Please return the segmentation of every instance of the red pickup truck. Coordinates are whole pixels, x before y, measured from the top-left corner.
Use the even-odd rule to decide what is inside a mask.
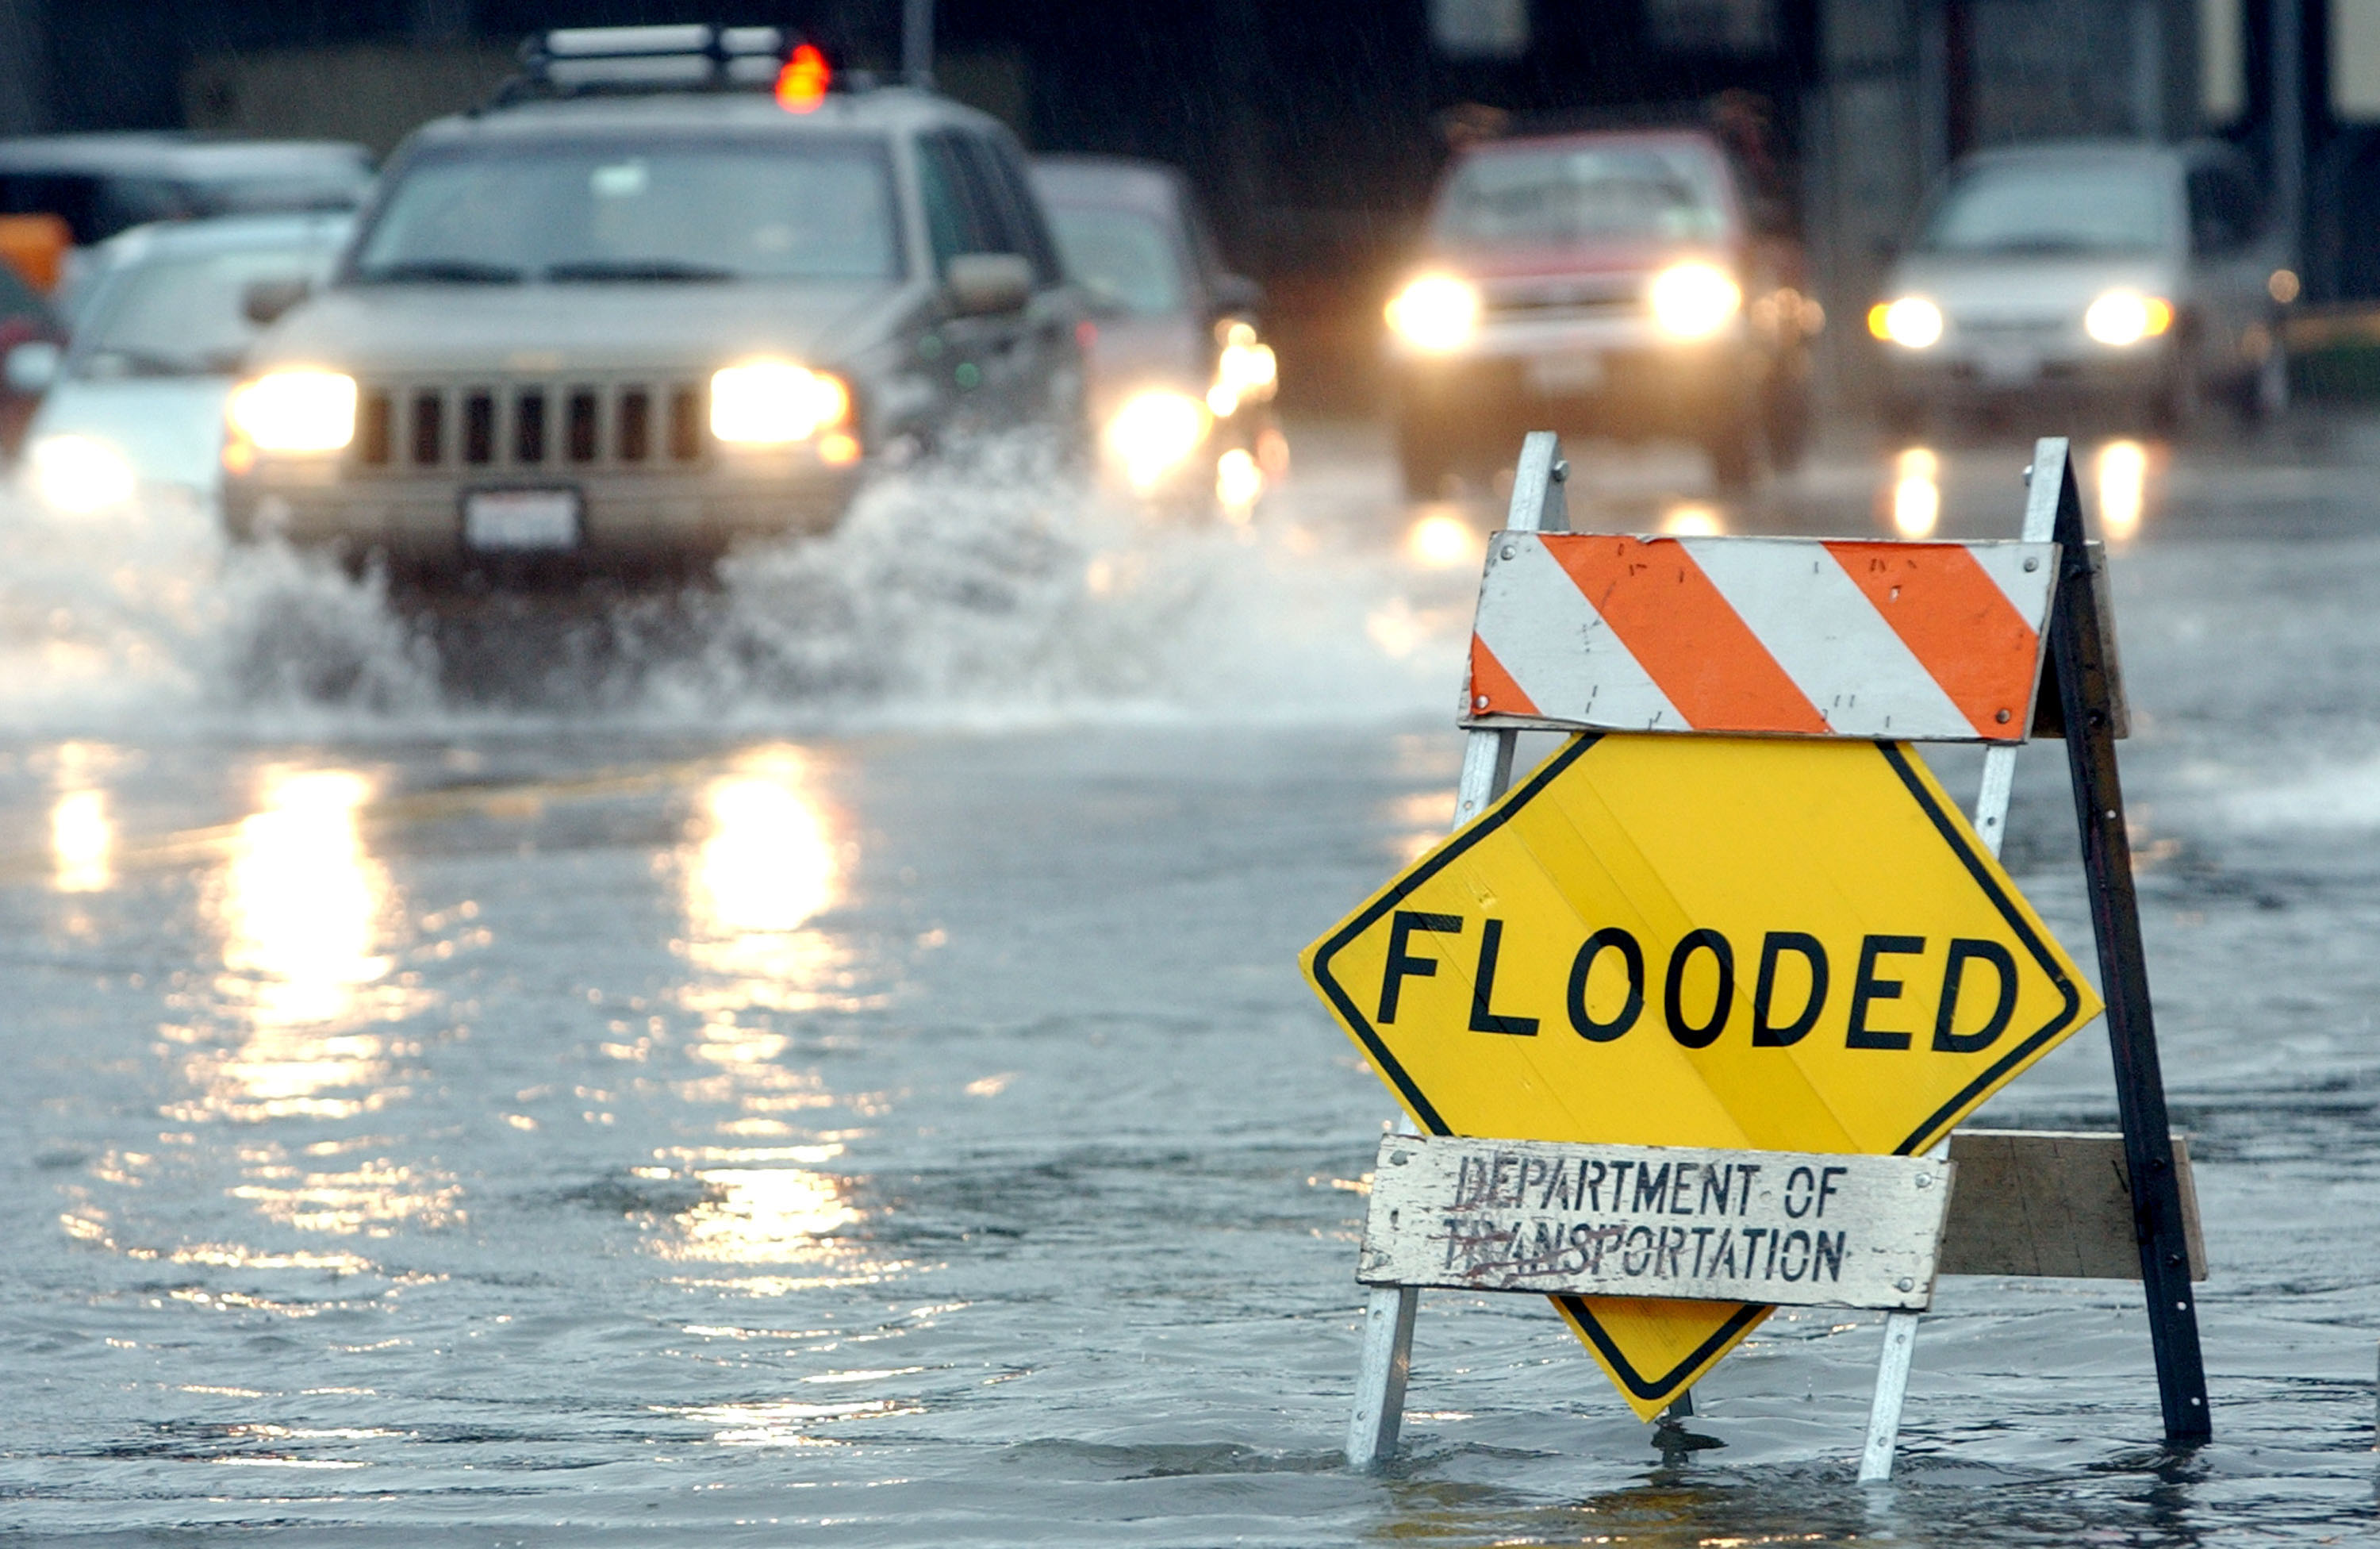
[[[1779,201],[1755,196],[1716,136],[1696,128],[1514,137],[1471,146],[1447,169],[1433,203],[1425,250],[1387,307],[1400,456],[1407,489],[1416,499],[1439,496],[1451,480],[1484,476],[1511,459],[1525,429],[1552,428],[1578,437],[1686,440],[1706,448],[1720,486],[1744,485],[1762,463],[1788,470],[1801,457],[1810,432],[1810,341],[1824,319],[1805,292],[1801,256]]]

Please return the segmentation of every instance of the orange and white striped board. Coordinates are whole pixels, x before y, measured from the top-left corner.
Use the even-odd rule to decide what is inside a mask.
[[[1464,725],[1931,741],[2022,742],[2031,727],[2058,560],[2056,543],[2019,542],[1900,542],[1730,537],[1673,538],[1503,531],[1490,543],[1472,642]]]

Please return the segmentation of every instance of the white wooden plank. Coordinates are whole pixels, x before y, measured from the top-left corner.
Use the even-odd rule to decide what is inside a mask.
[[[1388,1136],[1378,1151],[1358,1276],[1364,1283],[1502,1291],[1908,1310],[1928,1305],[1951,1168],[1946,1161],[1921,1158]]]

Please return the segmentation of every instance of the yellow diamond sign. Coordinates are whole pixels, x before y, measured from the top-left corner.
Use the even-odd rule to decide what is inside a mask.
[[[2087,982],[1923,764],[1903,745],[1609,735],[1577,737],[1496,805],[1421,858],[1305,954],[1308,980],[1426,1133],[1525,1140],[1912,1154],[1922,1151],[2101,1009]],[[1563,1298],[1556,1303],[1640,1416],[1650,1419],[1749,1333],[1768,1309],[1735,1304]]]

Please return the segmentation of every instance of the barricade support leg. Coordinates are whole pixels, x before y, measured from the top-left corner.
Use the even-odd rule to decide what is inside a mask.
[[[2156,1043],[2115,746],[2114,703],[2100,575],[2088,552],[2069,445],[2062,437],[2038,442],[2032,473],[2037,501],[2046,481],[2056,481],[2056,539],[2061,546],[2059,587],[2050,622],[2050,648],[2060,704],[2102,983],[2166,1437],[2170,1445],[2190,1445],[2210,1439],[2211,1425],[2185,1225]]]
[[[1882,1482],[1890,1477],[1912,1358],[1918,1313],[1888,1313],[1876,1382],[1859,1475],[1860,1482]],[[1985,848],[1996,859],[2002,851],[2017,754],[2014,746],[1996,745],[1985,750],[1973,824]],[[2052,540],[2057,510],[2056,499],[2034,496],[2030,490],[2020,538],[2030,543]],[[1947,1153],[1947,1139],[1939,1149]]]
[[[1366,1471],[1395,1454],[1400,1435],[1418,1292],[1411,1287],[1380,1287],[1369,1291],[1366,1310],[1363,1351],[1346,1448],[1349,1467]]]
[[[1367,1470],[1393,1456],[1399,1444],[1418,1292],[1412,1287],[1376,1287],[1367,1294],[1363,1349],[1346,1449],[1349,1467]],[[1524,439],[1506,524],[1512,531],[1567,531],[1567,510],[1564,485],[1569,471],[1553,432],[1530,432]],[[1518,738],[1517,731],[1475,730],[1467,735],[1457,794],[1456,827],[1478,814],[1510,786]]]

